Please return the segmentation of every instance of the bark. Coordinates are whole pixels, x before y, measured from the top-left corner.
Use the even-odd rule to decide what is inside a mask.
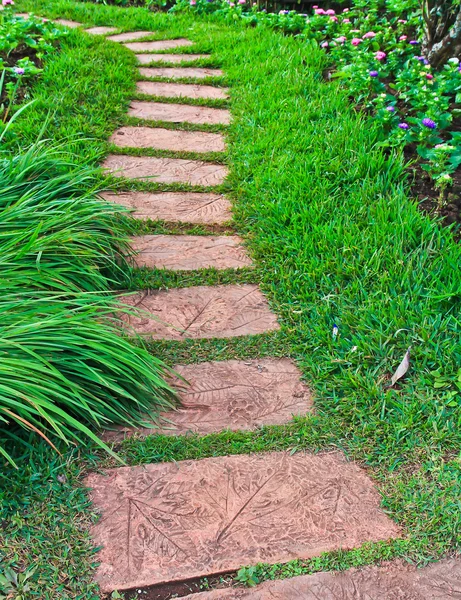
[[[451,3],[451,6],[447,6],[447,1],[435,2],[430,2],[430,0],[424,0],[422,4],[422,9],[425,28],[422,51],[433,67],[438,67],[443,64],[450,58],[458,55],[461,47],[461,6],[455,7]]]

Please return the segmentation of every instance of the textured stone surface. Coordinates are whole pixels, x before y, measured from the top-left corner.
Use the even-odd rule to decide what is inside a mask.
[[[206,98],[207,99],[228,99],[227,88],[220,88],[211,86],[190,84],[170,83],[141,81],[137,83],[137,92],[144,94],[158,96],[175,98],[182,97],[186,97],[194,99]]]
[[[182,104],[165,103],[142,101],[132,101],[128,114],[136,118],[159,121],[174,122],[174,123],[187,122],[194,124],[229,124],[230,120],[230,114],[228,110],[224,109],[219,109],[202,106],[194,106]]]
[[[136,40],[155,35],[155,32],[147,31],[136,31],[134,32],[127,32],[108,37],[108,39],[114,42],[128,42],[134,40]]]
[[[175,192],[149,193],[133,191],[130,192],[110,193],[103,193],[102,196],[108,201],[121,204],[126,207],[134,209],[133,216],[140,219],[147,219],[177,222],[208,224],[222,224],[232,219],[230,202],[222,195],[209,193]]]
[[[246,252],[239,237],[235,236],[204,236],[182,235],[145,235],[132,237],[131,246],[139,253],[135,258],[136,265],[140,267],[159,268],[164,268],[172,270],[193,270],[213,267],[219,269],[248,267],[253,264]]]
[[[307,454],[268,453],[260,455],[244,455],[113,469],[105,475],[93,474],[86,479],[95,507],[102,511],[102,517],[92,529],[95,546],[103,546],[97,557],[100,564],[95,577],[104,592],[192,578],[238,569],[242,566],[262,562],[276,563],[297,558],[308,558],[329,550],[353,548],[367,541],[386,540],[399,534],[398,528],[379,510],[380,498],[366,474],[354,464],[348,462],[338,453],[311,455]]]
[[[62,19],[59,19],[52,21],[56,24],[64,26],[70,28],[78,28],[82,26],[82,24],[78,22],[70,20]]]
[[[109,141],[119,147],[142,148],[150,148],[177,151],[202,152],[221,152],[225,150],[225,143],[222,135],[215,133],[175,130],[159,128],[141,127],[132,127],[128,126],[118,129],[111,137]]]
[[[155,183],[188,183],[192,185],[207,186],[214,186],[222,184],[228,172],[226,166],[199,161],[180,159],[145,157],[136,157],[124,155],[108,155],[102,166],[108,170],[114,175],[131,179],[139,179]]]
[[[210,55],[202,54],[137,54],[136,57],[140,64],[149,64],[153,62],[162,61],[166,63],[170,63],[175,64],[183,62],[192,62],[204,58],[208,58]]]
[[[189,432],[204,434],[230,429],[235,430],[247,430],[263,425],[281,424],[290,421],[293,415],[304,415],[312,409],[311,395],[306,385],[301,382],[299,369],[288,359],[274,359],[266,358],[244,361],[234,360],[186,365],[176,365],[173,369],[187,381],[186,383],[178,379],[171,383],[178,390],[181,401],[180,409],[162,414],[168,421],[160,432],[169,435],[185,434]],[[119,440],[135,432],[148,435],[159,431],[148,428],[138,429],[121,427],[117,430],[106,432],[105,438],[109,440]]]
[[[193,42],[189,40],[182,38],[171,40],[161,40],[145,42],[139,42],[125,43],[124,45],[129,49],[135,52],[154,52],[193,45]]]
[[[117,31],[117,28],[112,27],[98,26],[97,27],[93,27],[85,30],[86,33],[93,35],[106,35],[115,31]]]
[[[132,315],[124,317],[128,325],[141,334],[145,334],[155,339],[171,339],[180,340],[190,338],[222,338],[257,334],[279,329],[276,317],[270,310],[266,300],[256,285],[223,285],[214,287],[202,286],[158,291],[150,293],[142,292],[128,296],[123,299],[128,304],[138,306],[144,313],[137,316]]]
[[[245,588],[221,589],[189,595],[182,600],[438,600],[461,599],[461,559],[457,559],[447,559],[420,569],[408,566],[398,562],[385,564],[379,567],[369,567],[361,569],[351,569],[340,573],[323,572],[308,576],[302,576],[283,580],[266,582],[252,589]]]
[[[223,75],[223,71],[219,69],[192,67],[174,68],[176,67],[161,67],[151,68],[141,67],[139,70],[140,75],[144,77],[163,77],[172,79],[187,78],[193,78],[200,79],[208,77],[219,77]]]

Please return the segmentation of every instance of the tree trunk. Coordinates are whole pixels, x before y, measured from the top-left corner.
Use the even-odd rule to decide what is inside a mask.
[[[458,55],[461,47],[461,7],[448,6],[446,0],[441,2],[430,3],[429,0],[424,0],[422,8],[424,22],[425,24],[422,50],[432,66],[437,67],[441,66],[450,58]],[[451,26],[448,25],[452,22]]]

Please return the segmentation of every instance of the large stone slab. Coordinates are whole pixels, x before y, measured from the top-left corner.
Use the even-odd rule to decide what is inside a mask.
[[[137,54],[136,57],[140,64],[149,64],[155,62],[162,61],[166,63],[170,63],[175,64],[183,62],[192,62],[200,59],[209,58],[209,55],[205,54]]]
[[[164,149],[163,150],[198,152],[221,152],[225,150],[225,145],[224,138],[221,134],[204,132],[165,129],[161,128],[139,127],[132,127],[128,126],[118,129],[111,137],[109,141],[119,147]]]
[[[204,236],[182,235],[145,235],[132,237],[131,244],[133,249],[139,253],[135,258],[137,267],[160,268],[175,270],[194,270],[206,268],[214,268],[219,269],[248,267],[253,264],[245,250],[241,239],[237,236]]]
[[[156,339],[170,339],[174,340],[215,338],[224,338],[247,335],[255,335],[279,329],[276,317],[270,310],[267,302],[257,285],[224,285],[212,287],[202,286],[149,292],[142,292],[122,298],[125,303],[138,307],[143,313],[137,316],[129,315],[123,317],[129,327],[133,328],[138,333]]]
[[[219,77],[223,76],[223,71],[219,69],[204,68],[196,67],[184,67],[180,68],[170,67],[160,67],[152,68],[141,67],[139,70],[140,75],[144,77],[154,78],[157,77],[163,77],[172,79],[189,78],[203,79],[209,77]]]
[[[181,404],[177,411],[171,411],[161,414],[169,421],[160,429],[144,428],[140,429],[120,427],[116,430],[106,432],[105,439],[112,440],[119,440],[135,432],[145,435],[156,433],[175,435],[191,433],[205,434],[229,429],[234,430],[248,430],[264,425],[272,425],[285,423],[291,420],[293,415],[304,415],[312,409],[311,395],[306,385],[300,380],[301,374],[291,360],[266,358],[246,361],[233,360],[186,365],[176,365],[174,369],[186,382],[176,379],[171,384],[178,390]]]
[[[106,35],[115,31],[117,31],[117,28],[113,27],[100,26],[96,26],[85,30],[86,33],[93,35]]]
[[[82,27],[82,24],[79,22],[63,19],[55,19],[57,20],[53,20],[53,23],[70,28],[73,28],[71,29]]]
[[[232,220],[230,201],[224,196],[219,194],[186,192],[171,192],[151,193],[132,191],[131,192],[109,193],[102,193],[102,197],[111,202],[120,204],[128,208],[134,209],[133,217],[144,219],[203,224],[222,224]]]
[[[108,155],[102,166],[116,176],[131,179],[138,179],[155,183],[186,183],[199,186],[214,186],[222,184],[228,172],[226,166],[199,161],[180,159],[145,157],[136,157],[124,155]]]
[[[158,121],[172,122],[176,123],[187,122],[194,124],[222,124],[226,125],[230,123],[230,114],[228,110],[182,104],[165,103],[142,101],[132,101],[128,114],[131,116],[142,119]]]
[[[156,96],[176,98],[185,97],[193,99],[224,99],[228,98],[227,88],[221,88],[204,85],[156,82],[141,81],[137,83],[137,90],[139,93]]]
[[[445,600],[461,598],[461,559],[446,559],[426,567],[418,569],[399,562],[387,563],[379,567],[369,567],[361,569],[352,569],[342,572],[324,572],[282,580],[266,582],[252,589],[242,588],[219,589],[185,596],[182,600],[360,600]]]
[[[179,38],[179,39],[161,40],[145,42],[130,42],[124,44],[127,48],[135,52],[155,52],[181,47],[192,46],[194,42],[183,38]]]
[[[137,31],[133,32],[127,32],[108,37],[108,39],[114,42],[127,42],[136,40],[155,35],[155,32],[147,31]]]
[[[276,563],[298,558],[306,559],[330,550],[354,548],[368,541],[385,540],[399,535],[399,529],[380,509],[380,497],[366,473],[337,453],[311,455],[298,453],[293,455],[281,452],[256,455],[244,455],[112,469],[106,475],[92,474],[85,480],[96,508],[102,512],[102,518],[92,529],[94,544],[103,547],[96,558],[100,564],[95,577],[104,592],[188,579],[235,570],[242,566],[262,562]]]

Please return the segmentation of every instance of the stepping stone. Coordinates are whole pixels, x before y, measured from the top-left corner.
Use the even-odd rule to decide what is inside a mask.
[[[141,67],[139,70],[140,75],[144,77],[154,78],[157,77],[162,77],[174,79],[185,78],[193,78],[200,79],[210,77],[219,77],[224,75],[223,71],[219,69],[186,67],[181,68],[169,67],[146,68]]]
[[[139,334],[145,334],[154,339],[169,339],[173,340],[223,338],[259,334],[280,329],[276,317],[270,310],[267,302],[257,285],[223,285],[214,287],[202,286],[149,292],[142,292],[122,298],[124,303],[137,307],[145,313],[138,315],[127,315],[122,318]]]
[[[133,127],[127,126],[119,129],[112,135],[109,141],[119,147],[142,148],[150,148],[177,151],[192,152],[221,152],[225,150],[225,143],[222,135],[215,133],[175,130],[159,128],[141,127]]]
[[[163,103],[142,101],[132,101],[128,115],[142,119],[177,123],[186,122],[194,124],[222,124],[226,125],[230,123],[230,114],[228,110],[182,104]]]
[[[137,82],[137,92],[143,94],[175,98],[184,97],[195,99],[203,98],[206,99],[224,99],[228,98],[228,88],[220,88],[211,86],[190,84],[182,84],[144,81]]]
[[[115,31],[117,31],[117,28],[113,27],[97,26],[85,30],[86,33],[93,35],[106,35]]]
[[[231,220],[232,216],[230,211],[231,207],[230,203],[223,195],[207,193],[177,192],[149,193],[132,191],[115,194],[111,193],[102,193],[102,197],[111,202],[118,203],[126,207],[134,209],[133,216],[140,219],[162,220],[163,221],[205,224],[222,224]]]
[[[419,569],[398,561],[391,562],[379,567],[366,567],[362,569],[353,568],[343,572],[324,572],[282,580],[268,581],[251,589],[239,588],[217,589],[210,592],[203,592],[185,596],[182,600],[331,600],[335,599],[392,600],[447,600],[451,598],[461,598],[461,559],[446,559],[436,563]]]
[[[124,155],[109,155],[101,166],[110,171],[114,176],[156,183],[187,183],[192,185],[209,187],[222,184],[228,173],[227,167],[217,164],[191,160],[181,159],[146,157],[136,157]]]
[[[233,269],[247,267],[253,264],[242,244],[242,240],[237,236],[204,236],[182,235],[145,235],[133,237],[131,244],[134,250],[140,253],[135,258],[137,267],[160,268],[175,270],[195,270],[213,267],[217,269]]]
[[[182,38],[171,40],[161,40],[145,42],[141,42],[125,43],[124,45],[129,49],[135,52],[153,52],[175,48],[180,47],[184,47],[194,45],[194,42]]]
[[[82,24],[78,22],[70,20],[60,19],[56,19],[58,20],[53,20],[53,23],[64,26],[70,28],[77,28],[82,27]]]
[[[205,59],[210,57],[206,54],[141,54],[137,54],[136,57],[140,64],[149,64],[153,62],[157,62],[162,61],[168,63],[172,63],[191,62],[195,61],[199,59]]]
[[[115,42],[127,42],[136,40],[155,35],[155,32],[147,31],[137,31],[133,32],[127,32],[111,36],[106,39]]]
[[[91,474],[86,480],[95,507],[103,516],[91,529],[95,546],[102,547],[96,559],[99,564],[95,577],[103,592],[181,581],[239,569],[243,565],[254,565],[260,562],[279,563],[297,558],[307,559],[327,551],[354,548],[368,541],[386,540],[399,535],[399,528],[380,510],[380,497],[365,472],[338,453],[318,454],[274,452],[256,455],[241,455],[112,469],[103,474]]]
[[[176,365],[173,369],[189,383],[177,380],[171,383],[179,392],[181,404],[178,410],[161,414],[169,421],[161,430],[146,428],[139,429],[121,427],[115,431],[108,431],[105,435],[106,440],[120,440],[135,432],[145,434],[160,433],[168,435],[177,435],[189,433],[205,434],[229,429],[234,430],[248,430],[264,425],[282,424],[290,421],[293,415],[304,415],[312,410],[312,399],[307,386],[300,381],[301,374],[291,360],[267,358],[247,361],[234,360],[219,362],[210,362],[188,365]]]

